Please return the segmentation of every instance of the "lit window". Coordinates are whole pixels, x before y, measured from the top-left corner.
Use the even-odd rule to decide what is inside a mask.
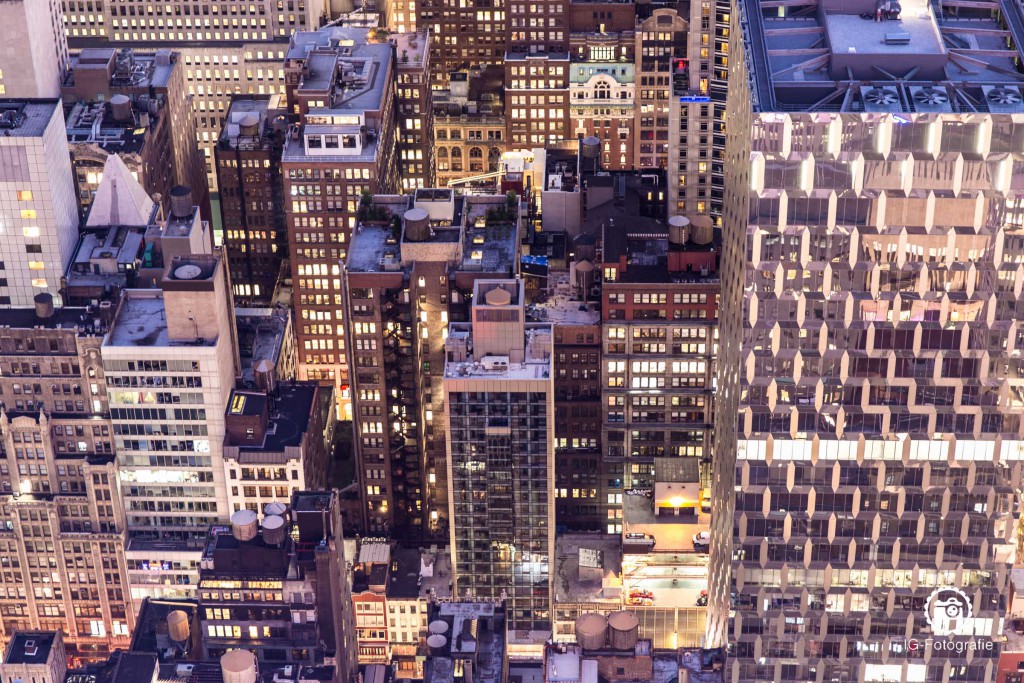
[[[40,261],[29,261],[28,265],[30,270],[44,270],[45,268],[44,262]]]
[[[37,226],[29,226],[23,228],[23,233],[24,237],[31,238],[36,238],[40,237],[40,228]]]
[[[37,216],[35,209],[21,209],[20,214],[22,219],[35,219]]]
[[[33,195],[32,191],[28,190],[19,190],[17,193],[17,197],[19,201],[30,201],[33,199]]]

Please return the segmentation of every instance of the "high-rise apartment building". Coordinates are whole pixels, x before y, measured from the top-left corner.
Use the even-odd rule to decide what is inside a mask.
[[[225,252],[229,263],[234,297],[239,304],[266,305],[273,301],[287,251],[287,235],[284,219],[285,210],[281,171],[281,158],[287,126],[279,95],[263,97],[240,97],[233,99],[215,151]]]
[[[350,385],[340,267],[358,216],[374,193],[392,193],[399,185],[396,151],[395,80],[394,50],[389,43],[373,43],[367,29],[334,28],[294,34],[286,62],[288,108],[301,122],[291,130],[282,156],[290,260],[292,271],[300,378],[334,383],[343,415],[350,415]]]
[[[163,44],[175,47],[182,55],[188,94],[192,96],[198,131],[197,139],[206,159],[206,169],[211,190],[216,191],[218,178],[214,164],[214,149],[226,120],[232,95],[279,94],[283,92],[284,76],[281,64],[292,32],[317,28],[325,17],[329,5],[322,0],[259,1],[240,5],[232,0],[206,0],[178,5],[153,3],[148,0],[98,4],[81,0],[62,0],[67,41],[73,52],[91,47],[140,48],[150,50]]]
[[[0,220],[4,227],[4,238],[0,243],[0,306],[33,307],[36,294],[46,293],[53,296],[57,305],[61,304],[61,279],[74,251],[78,234],[78,211],[75,198],[75,189],[60,100],[0,100]]]
[[[170,207],[170,189],[177,185],[190,186],[205,217],[209,211],[209,194],[201,155],[196,140],[195,122],[186,92],[184,69],[178,52],[163,50],[147,54],[107,47],[85,49],[73,58],[59,90],[65,104],[67,134],[76,178],[78,201],[84,216],[102,179],[104,162],[109,154],[118,154],[150,196],[159,194],[163,207]]]
[[[110,319],[82,308],[53,308],[51,295],[39,294],[36,308],[0,310],[0,389],[4,398],[0,421],[4,457],[0,464],[3,520],[0,524],[0,547],[3,553],[0,595],[0,638],[7,643],[14,632],[36,629],[63,631],[68,658],[76,662],[103,659],[117,647],[125,647],[134,624],[124,548],[125,520],[100,350],[102,332]]]
[[[445,366],[444,341],[449,322],[470,320],[470,297],[476,279],[510,276],[517,272],[519,207],[504,196],[485,195],[457,196],[452,189],[424,189],[405,196],[375,196],[352,238],[344,277],[351,334],[352,374],[358,474],[363,505],[363,518],[367,531],[420,539],[426,535],[447,536],[449,526],[448,471],[445,447],[445,405],[442,387]]]
[[[389,39],[395,47],[396,65],[396,111],[398,118],[398,127],[396,131],[398,162],[402,189],[407,192],[420,188],[435,187],[434,138],[432,95],[430,83],[430,35],[427,31],[392,34]]]
[[[554,554],[554,374],[551,324],[526,322],[524,283],[519,279],[477,280],[473,289],[471,323],[450,323],[445,344],[446,361],[443,388],[445,398],[451,540],[454,575],[454,594],[484,599],[504,598],[510,629],[518,632],[515,639],[539,644],[552,635],[552,577]]]
[[[817,14],[745,0],[733,4],[724,250],[708,643],[713,648],[732,642],[732,678],[748,681],[991,681],[1001,646],[1009,576],[1016,548],[1022,431],[1017,327],[1021,312],[1018,264],[1024,256],[1024,232],[1016,170],[1023,101],[1015,68],[1024,39],[1019,6],[996,3],[966,10],[949,3],[817,5]]]
[[[57,0],[15,0],[0,5],[0,23],[4,28],[5,34],[19,39],[7,41],[0,51],[0,97],[25,98],[54,98],[60,96],[60,84],[68,67],[68,45],[63,29],[61,3]]]

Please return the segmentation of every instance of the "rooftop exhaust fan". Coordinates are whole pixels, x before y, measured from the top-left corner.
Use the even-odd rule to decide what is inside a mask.
[[[874,105],[887,106],[899,103],[899,97],[895,92],[887,89],[875,88],[864,93],[864,100],[868,103]]]
[[[989,91],[986,95],[987,100],[992,103],[1002,105],[1016,105],[1021,104],[1024,99],[1019,91],[1004,87],[997,87]]]

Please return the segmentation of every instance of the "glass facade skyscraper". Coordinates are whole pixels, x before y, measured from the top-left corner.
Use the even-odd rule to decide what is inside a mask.
[[[951,7],[916,4],[898,10],[821,5],[814,14],[743,0],[735,5],[724,247],[716,486],[712,547],[711,644],[731,641],[733,681],[993,681],[1017,540],[1019,468],[1024,452],[1021,412],[1024,227],[1019,185],[1024,157],[1024,113],[1014,71],[1019,8],[992,2],[994,13],[972,17]],[[1011,49],[988,49],[982,39],[957,40],[980,26],[1004,32]]]

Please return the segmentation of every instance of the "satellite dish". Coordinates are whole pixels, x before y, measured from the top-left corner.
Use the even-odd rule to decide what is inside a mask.
[[[192,264],[186,264],[175,269],[174,274],[175,278],[181,280],[190,280],[195,279],[201,276],[202,270],[199,266]]]

